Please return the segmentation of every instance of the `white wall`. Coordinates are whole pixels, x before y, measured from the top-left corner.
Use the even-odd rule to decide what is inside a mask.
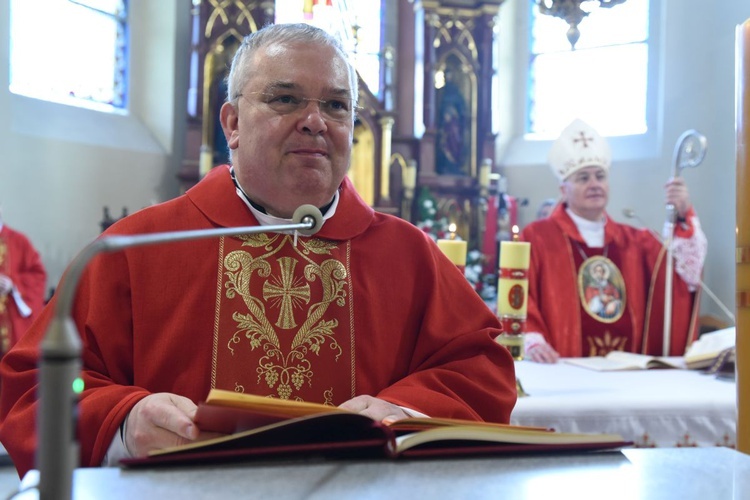
[[[65,267],[80,249],[98,235],[103,206],[109,206],[113,216],[118,216],[124,206],[131,212],[179,194],[176,174],[183,147],[190,35],[189,29],[190,17],[189,2],[185,0],[130,0],[132,40],[130,49],[132,89],[129,114],[113,115],[44,102],[12,94],[8,90],[10,9],[8,0],[0,0],[0,81],[6,82],[0,89],[0,198],[5,223],[28,235],[41,254],[49,274],[48,287],[56,286]]]
[[[693,202],[709,241],[709,250],[703,281],[733,312],[735,303],[735,245],[736,163],[734,116],[735,77],[734,72],[735,27],[750,17],[750,3],[746,0],[729,0],[717,4],[703,0],[660,0],[662,12],[660,49],[662,62],[660,87],[659,130],[655,131],[656,147],[651,157],[617,161],[617,145],[613,145],[615,161],[610,172],[611,195],[608,212],[616,220],[639,225],[636,221],[624,219],[623,208],[633,208],[648,226],[660,232],[665,219],[663,187],[671,172],[673,149],[678,138],[686,129],[696,129],[707,136],[709,146],[705,161],[695,169],[683,171]],[[521,224],[533,220],[537,206],[544,198],[558,196],[557,185],[545,162],[549,143],[526,144],[523,156],[513,144],[519,138],[509,123],[518,123],[518,110],[514,110],[516,120],[505,120],[498,145],[498,160],[503,174],[507,176],[510,195],[529,199],[529,205],[520,210]],[[516,74],[523,70],[526,57],[517,35],[504,38],[504,53],[514,53],[513,66],[501,68]],[[526,11],[506,1],[501,10],[501,25],[508,29],[521,24]],[[701,312],[727,319],[719,307],[704,293]],[[508,103],[521,87],[513,78],[505,77],[503,92]]]

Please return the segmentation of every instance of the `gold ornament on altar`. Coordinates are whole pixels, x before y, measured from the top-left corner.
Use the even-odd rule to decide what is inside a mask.
[[[625,2],[625,0],[535,0],[541,14],[549,15],[560,18],[567,22],[569,25],[567,36],[573,50],[580,36],[580,32],[578,28],[579,23],[593,11],[596,7],[610,8],[614,6]]]

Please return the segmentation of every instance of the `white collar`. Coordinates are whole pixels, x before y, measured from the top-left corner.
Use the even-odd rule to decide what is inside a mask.
[[[240,187],[239,183],[235,178],[236,192],[239,197],[248,208],[262,226],[287,224],[293,222],[291,218],[281,218],[264,213],[254,207],[251,203],[244,190]],[[340,198],[338,189],[336,190],[332,201],[325,214],[321,223],[321,228],[327,219],[332,218],[335,213]],[[290,230],[288,231],[278,231],[284,234],[295,234],[295,245],[296,239],[299,234],[296,230]],[[231,171],[234,179],[233,167]]]
[[[262,226],[271,225],[278,225],[292,222],[292,218],[280,218],[260,211],[253,206],[239,187],[236,188],[236,192],[240,198],[250,210]],[[323,223],[334,215],[340,198],[338,190],[337,190],[334,195],[333,201],[323,217]],[[282,231],[287,234],[293,234],[294,230]]]
[[[566,213],[570,216],[588,247],[593,248],[599,248],[604,246],[604,228],[606,224],[606,218],[603,217],[600,221],[592,221],[576,215],[569,207],[566,207]]]

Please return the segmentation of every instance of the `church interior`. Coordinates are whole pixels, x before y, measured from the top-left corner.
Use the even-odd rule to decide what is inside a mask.
[[[369,60],[371,73],[359,73],[360,92],[349,176],[362,198],[377,211],[406,219],[437,239],[455,238],[468,242],[467,277],[489,304],[495,301],[500,241],[512,240],[514,232],[537,219],[540,206],[561,193],[547,161],[549,149],[562,126],[577,116],[565,96],[557,96],[561,116],[551,118],[552,128],[535,131],[528,90],[538,75],[530,70],[538,34],[531,29],[534,16],[543,17],[571,52],[586,53],[585,34],[596,24],[599,11],[615,12],[632,0],[600,6],[578,24],[581,47],[571,47],[567,21],[539,11],[541,5],[565,4],[548,0],[379,0],[379,47]],[[128,0],[127,106],[110,112],[44,100],[14,92],[6,84],[0,92],[0,201],[3,222],[23,231],[38,249],[47,270],[50,295],[74,256],[118,218],[183,194],[214,166],[228,162],[227,149],[217,117],[226,92],[224,78],[233,54],[243,36],[277,20],[296,19],[291,6],[330,20],[348,8],[363,0],[278,2],[254,0]],[[738,169],[736,105],[736,28],[750,17],[750,2],[735,0],[717,3],[700,0],[648,0],[645,80],[639,89],[613,81],[608,88],[596,88],[601,73],[616,70],[617,59],[610,60],[611,68],[575,63],[552,79],[617,103],[630,91],[643,93],[642,130],[608,135],[612,150],[608,214],[613,220],[661,233],[666,217],[664,186],[674,171],[676,144],[683,133],[693,129],[706,137],[707,152],[699,166],[681,171],[709,246],[703,271],[700,316],[706,332],[736,325],[737,297],[737,214],[743,205]],[[12,22],[11,0],[0,0],[0,79],[9,82]],[[530,394],[545,374],[519,372],[519,380]],[[616,112],[598,109],[603,126],[617,125]],[[348,22],[348,35],[357,44],[358,22]],[[711,436],[695,436],[700,445],[720,444]],[[46,76],[55,79],[54,67]]]
[[[360,109],[350,176],[364,198],[377,210],[403,217],[419,225],[456,222],[458,235],[480,252],[487,232],[487,216],[496,218],[499,240],[508,238],[511,220],[522,227],[536,218],[538,205],[560,193],[546,161],[552,137],[529,138],[527,108],[529,2],[520,0],[490,1],[431,1],[387,0],[383,3],[379,89],[377,96],[361,84]],[[48,288],[54,288],[69,261],[101,231],[102,223],[176,196],[197,181],[208,165],[222,161],[221,135],[214,115],[221,102],[221,69],[239,36],[275,18],[267,2],[153,2],[129,1],[129,87],[127,112],[105,113],[31,98],[5,90],[0,93],[3,133],[0,137],[4,157],[0,193],[5,221],[23,230],[39,249],[48,272]],[[665,219],[663,186],[671,174],[675,143],[683,132],[692,128],[706,135],[709,149],[701,166],[683,173],[710,246],[702,280],[718,301],[703,293],[701,314],[715,318],[718,324],[733,323],[723,310],[734,310],[735,273],[734,256],[735,221],[734,29],[749,14],[743,2],[729,2],[718,10],[698,1],[652,0],[648,86],[647,132],[636,135],[611,137],[613,163],[608,214],[616,220],[661,232]],[[459,141],[461,158],[452,160],[438,147],[446,137],[439,106],[448,106],[455,89],[465,102],[466,123]],[[10,0],[4,0],[0,12],[0,52],[9,54]],[[449,82],[439,89],[427,80],[435,71]],[[425,196],[440,213],[425,214]],[[556,18],[560,39],[565,37],[566,23]],[[581,23],[581,30],[596,22],[593,16]],[[6,63],[0,71],[7,82],[10,70]],[[215,16],[218,4],[229,15]],[[586,83],[586,75],[576,75],[577,81]]]

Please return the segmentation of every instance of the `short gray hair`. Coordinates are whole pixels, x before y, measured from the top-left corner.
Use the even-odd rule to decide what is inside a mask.
[[[339,40],[320,28],[304,23],[294,24],[271,24],[245,37],[233,58],[230,71],[227,77],[227,101],[234,104],[239,97],[242,89],[249,79],[253,69],[249,63],[253,54],[260,49],[276,43],[280,44],[301,42],[329,46],[333,47],[342,59],[346,62],[349,73],[349,77],[352,101],[356,103],[358,99],[358,80],[356,71],[348,55]]]

